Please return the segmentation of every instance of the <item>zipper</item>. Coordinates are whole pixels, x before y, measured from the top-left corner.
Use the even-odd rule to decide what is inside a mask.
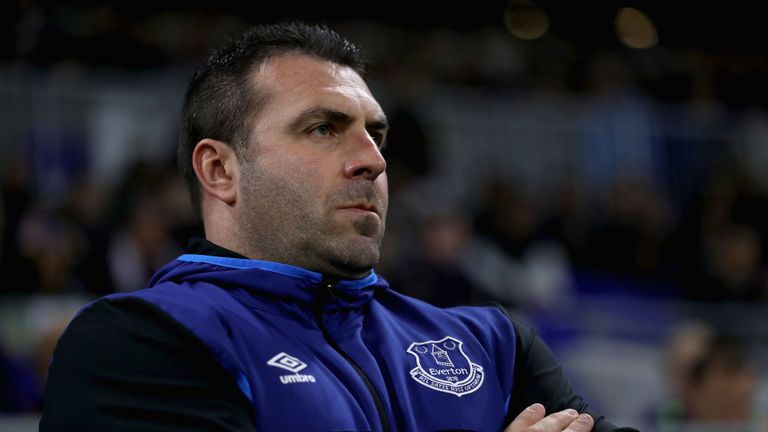
[[[321,283],[325,295],[317,302],[314,311],[314,317],[317,324],[321,331],[326,342],[345,359],[354,369],[365,384],[374,401],[383,431],[390,431],[387,417],[382,400],[372,383],[370,379],[355,361],[334,341],[324,323],[322,315],[323,307],[327,299],[336,297],[333,291],[339,281],[334,279],[325,277]]]

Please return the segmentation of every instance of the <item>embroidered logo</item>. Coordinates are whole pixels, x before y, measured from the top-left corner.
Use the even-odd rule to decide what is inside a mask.
[[[483,368],[470,360],[463,350],[463,342],[451,336],[447,336],[437,341],[414,342],[405,350],[416,358],[417,366],[410,371],[410,375],[417,382],[434,390],[453,394],[459,397],[473,392],[480,388],[484,379]]]
[[[307,367],[307,364],[298,359],[283,352],[281,352],[267,361],[267,365],[283,369],[293,373],[293,375],[283,375],[279,377],[281,382],[284,384],[288,384],[309,382],[313,383],[317,381],[313,375],[299,374],[299,372]]]

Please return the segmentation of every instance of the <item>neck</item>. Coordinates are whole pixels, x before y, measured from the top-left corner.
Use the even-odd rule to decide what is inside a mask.
[[[306,257],[302,257],[290,256],[272,253],[266,254],[252,248],[247,247],[235,241],[231,241],[226,237],[219,237],[212,235],[206,230],[206,240],[216,247],[221,249],[213,253],[218,255],[281,263],[301,268],[322,274],[327,277],[334,279],[348,279],[352,280],[365,278],[372,273],[373,268],[352,268],[342,265],[335,265],[331,262],[325,262],[321,260],[314,261]],[[210,249],[203,252],[211,253]]]

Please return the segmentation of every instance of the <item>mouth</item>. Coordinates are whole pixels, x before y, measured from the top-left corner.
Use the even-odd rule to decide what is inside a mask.
[[[340,209],[347,210],[354,210],[368,212],[373,213],[379,216],[379,209],[375,204],[367,202],[361,202],[359,203],[355,203],[348,205],[341,206]]]

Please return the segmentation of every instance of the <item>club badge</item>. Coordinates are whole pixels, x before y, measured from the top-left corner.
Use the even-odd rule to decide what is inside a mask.
[[[470,360],[463,350],[463,342],[453,337],[447,336],[442,339],[435,341],[414,342],[405,350],[416,358],[416,367],[410,371],[411,377],[417,382],[434,390],[453,394],[460,397],[473,392],[480,388],[483,382],[484,376],[483,368]]]

